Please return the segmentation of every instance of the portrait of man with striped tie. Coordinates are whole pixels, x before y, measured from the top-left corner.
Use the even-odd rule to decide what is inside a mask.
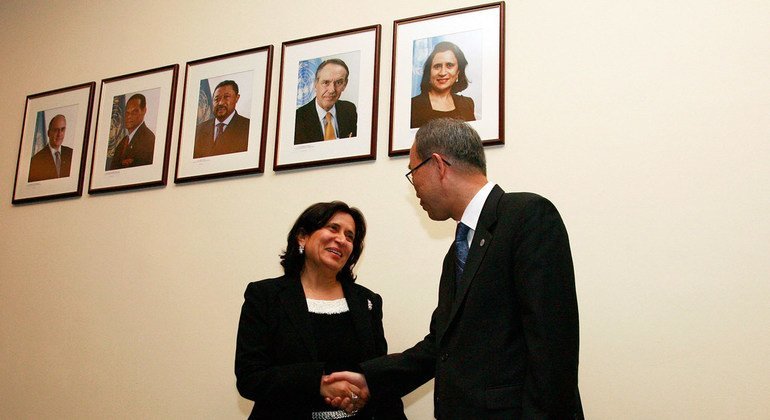
[[[61,114],[57,114],[49,121],[47,133],[48,141],[46,146],[32,156],[30,163],[30,169],[28,177],[28,182],[32,182],[58,178],[62,178],[69,177],[72,157],[73,149],[63,145],[66,133],[66,120],[65,116]]]
[[[331,58],[321,62],[316,71],[313,86],[315,93],[314,98],[296,110],[294,144],[300,144],[354,137],[357,137],[357,112],[355,103],[339,99],[348,85],[349,69],[346,63],[338,58]]]
[[[248,150],[248,140],[250,125],[250,119],[239,114],[236,109],[237,104],[241,96],[238,84],[233,80],[224,80],[215,87],[211,100],[211,105],[213,116],[196,127],[195,141],[193,155],[194,159],[213,156],[244,152]]]

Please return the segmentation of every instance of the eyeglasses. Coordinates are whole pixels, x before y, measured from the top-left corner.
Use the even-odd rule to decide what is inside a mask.
[[[415,167],[413,168],[407,173],[405,175],[410,184],[414,185],[413,180],[413,173],[418,169],[427,163],[432,160],[433,156],[431,154],[431,156],[422,161],[422,162]],[[451,166],[451,164],[442,157],[440,155],[439,157],[447,166]]]

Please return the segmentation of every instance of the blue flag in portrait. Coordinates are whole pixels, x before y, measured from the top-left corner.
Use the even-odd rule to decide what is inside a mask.
[[[36,122],[33,142],[32,147],[32,157],[39,151],[43,149],[47,144],[47,139],[45,123],[44,118],[44,111],[38,111],[36,117]]]
[[[208,79],[202,79],[200,82],[198,107],[196,125],[210,119],[213,118],[213,100]]]
[[[305,60],[299,62],[297,88],[297,97],[296,106],[298,108],[307,103],[314,98],[315,94],[314,85],[315,74],[318,67],[322,62],[322,58],[315,58],[313,59]]]
[[[114,96],[112,105],[111,118],[107,155],[105,170],[109,170],[111,160],[114,154],[116,146],[127,133],[124,124],[125,100],[125,95]]]

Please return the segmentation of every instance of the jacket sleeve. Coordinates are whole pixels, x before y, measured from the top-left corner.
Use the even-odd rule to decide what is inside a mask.
[[[576,402],[579,335],[578,315],[573,266],[567,233],[558,211],[547,199],[536,196],[525,206],[518,245],[514,249],[512,258],[516,297],[521,309],[522,325],[526,343],[528,368],[525,379],[522,406],[522,418],[572,418]]]
[[[373,392],[372,397],[372,404],[374,407],[373,418],[398,419],[405,419],[403,403],[398,395],[389,394],[379,395]],[[387,354],[387,342],[384,333],[384,328],[382,323],[383,313],[383,303],[382,299],[379,295],[372,293],[370,298],[372,302],[371,319],[372,327],[375,343],[375,351],[377,356],[382,356]]]
[[[436,310],[433,313],[429,334],[421,341],[411,348],[401,353],[390,354],[362,363],[361,366],[373,397],[381,395],[385,398],[399,398],[411,392],[435,376],[436,359],[435,328]]]
[[[272,348],[271,334],[277,330],[270,317],[271,311],[268,298],[259,289],[257,283],[253,283],[248,286],[244,296],[245,300],[242,308],[238,330],[235,363],[235,370],[238,391],[243,397],[254,401],[256,405],[273,405],[290,404],[295,408],[302,406],[310,407],[320,396],[320,382],[323,370],[323,362],[306,362],[278,365],[275,359],[276,349]]]

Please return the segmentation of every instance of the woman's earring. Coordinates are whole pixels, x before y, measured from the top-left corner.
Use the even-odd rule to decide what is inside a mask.
[[[299,252],[301,255],[304,254],[304,247],[303,245],[299,245]]]

